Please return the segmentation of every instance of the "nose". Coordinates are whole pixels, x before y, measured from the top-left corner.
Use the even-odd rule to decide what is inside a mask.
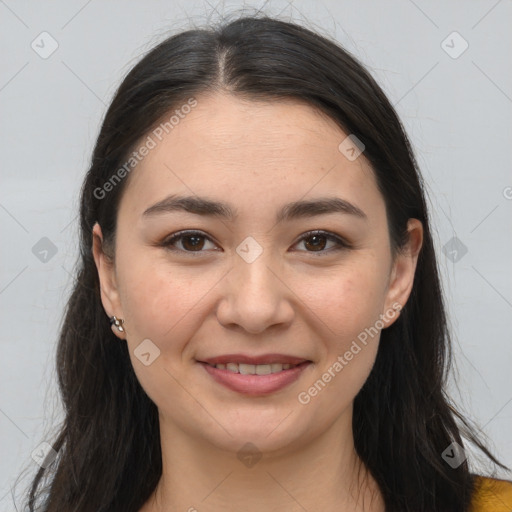
[[[293,292],[287,284],[281,265],[267,257],[264,251],[256,260],[250,263],[237,256],[234,261],[234,266],[223,281],[223,297],[217,309],[217,319],[225,328],[241,328],[250,334],[259,334],[272,327],[284,327],[290,324],[294,318],[293,299]]]

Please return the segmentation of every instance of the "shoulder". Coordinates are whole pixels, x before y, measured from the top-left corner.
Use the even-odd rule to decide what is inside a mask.
[[[470,512],[508,512],[512,510],[512,482],[510,481],[480,476],[475,476],[475,485],[473,497]]]

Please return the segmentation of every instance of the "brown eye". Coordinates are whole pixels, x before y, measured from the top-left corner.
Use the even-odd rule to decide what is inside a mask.
[[[301,244],[306,248],[306,251],[300,251],[303,252],[331,253],[329,252],[350,248],[350,245],[338,236],[328,232],[318,231],[305,233],[296,245]],[[335,245],[325,249],[329,242]]]
[[[314,235],[312,236],[304,239],[305,247],[314,251],[320,251],[324,249],[327,243],[327,240],[325,236],[321,235]]]
[[[204,237],[195,235],[191,236],[186,236],[182,237],[182,245],[185,249],[186,250],[191,250],[193,251],[198,249],[201,250],[204,245]]]
[[[165,240],[161,245],[171,250],[191,253],[194,252],[198,253],[205,252],[205,246],[209,243],[214,244],[206,235],[196,231],[189,231],[187,232],[181,232],[173,234],[173,235]]]

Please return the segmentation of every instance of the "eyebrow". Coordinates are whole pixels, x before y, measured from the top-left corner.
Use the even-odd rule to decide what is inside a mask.
[[[157,214],[179,211],[185,211],[197,215],[217,217],[232,221],[238,216],[238,211],[227,203],[197,196],[183,196],[171,195],[147,208],[141,216],[150,217]],[[352,215],[367,220],[367,215],[359,208],[346,200],[336,197],[328,197],[311,200],[304,200],[292,202],[283,206],[276,215],[276,222],[286,221],[326,214],[339,213]]]

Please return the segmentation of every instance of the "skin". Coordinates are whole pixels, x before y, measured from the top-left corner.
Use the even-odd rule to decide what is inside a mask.
[[[298,393],[308,390],[366,328],[370,327],[396,303],[404,306],[410,294],[423,234],[420,221],[409,219],[409,244],[392,259],[384,199],[378,190],[372,169],[363,154],[351,162],[337,148],[347,135],[332,120],[305,104],[293,101],[246,101],[225,93],[197,97],[198,105],[140,162],[129,177],[119,207],[114,262],[106,256],[100,225],[95,224],[93,251],[100,278],[102,302],[107,315],[125,319],[125,332],[113,332],[127,343],[136,377],[159,410],[163,471],[158,487],[141,511],[313,511],[384,511],[380,490],[355,453],[351,426],[353,401],[368,376],[376,356],[380,334],[373,337],[307,405],[298,402]],[[214,381],[196,359],[232,353],[260,354],[276,352],[301,357],[313,361],[296,382],[270,395],[250,397],[228,389]],[[171,194],[197,195],[227,202],[240,213],[233,221],[178,211],[143,217],[144,210]],[[293,201],[335,196],[343,198],[364,211],[366,219],[344,213],[331,213],[276,223],[275,214],[283,204]],[[202,244],[195,253],[189,239],[174,242],[175,252],[160,245],[170,235],[189,228],[203,232]],[[353,246],[335,251],[336,243],[321,238],[318,251],[311,237],[300,240],[306,232],[317,229],[337,234]],[[251,264],[240,257],[235,248],[250,235],[264,250]],[[147,367],[133,353],[145,338],[159,348],[161,354]],[[236,455],[248,441],[261,453],[261,459],[249,468]],[[397,314],[391,319],[385,318],[383,329],[396,322]]]

